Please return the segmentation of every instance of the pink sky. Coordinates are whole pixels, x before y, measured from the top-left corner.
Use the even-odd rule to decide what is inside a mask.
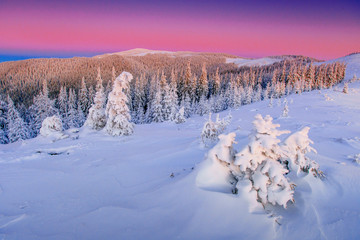
[[[140,47],[149,49],[224,52],[246,57],[255,57],[285,54],[300,54],[323,59],[327,59],[343,56],[349,53],[360,50],[360,21],[348,19],[339,19],[323,21],[313,21],[308,18],[290,18],[286,22],[283,17],[274,17],[267,15],[263,17],[231,14],[212,15],[207,12],[201,14],[172,11],[146,11],[146,9],[131,10],[126,8],[119,8],[119,12],[96,11],[96,7],[82,10],[82,8],[65,9],[61,8],[24,7],[11,4],[6,5],[0,9],[0,51],[7,54],[20,54],[24,53],[31,54],[49,52],[55,55],[64,52],[82,52],[86,53],[115,52]]]

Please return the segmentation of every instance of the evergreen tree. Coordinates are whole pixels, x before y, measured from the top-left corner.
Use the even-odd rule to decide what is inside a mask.
[[[253,122],[254,129],[250,136],[249,135],[250,142],[245,148],[235,155],[234,165],[238,166],[238,168],[233,170],[233,173],[238,181],[239,182],[246,181],[252,184],[252,190],[256,191],[257,199],[263,206],[268,203],[282,205],[285,209],[288,202],[294,202],[293,193],[294,184],[293,186],[284,175],[289,171],[283,167],[280,161],[282,151],[279,145],[280,140],[276,137],[289,132],[290,131],[280,131],[276,129],[280,125],[272,123],[272,118],[267,115],[264,119],[259,113]]]
[[[348,83],[346,83],[348,82],[344,83],[343,93],[347,94],[348,92]]]
[[[219,68],[217,68],[216,71],[214,78],[214,80],[212,90],[212,95],[218,95],[220,91],[220,86],[221,82],[219,72]]]
[[[184,107],[181,107],[177,113],[175,117],[175,120],[174,120],[176,124],[180,124],[185,122],[186,120],[185,116],[185,112]]]
[[[115,80],[113,90],[110,92],[106,109],[106,114],[108,118],[105,127],[108,133],[113,136],[126,135],[131,135],[133,132],[133,124],[129,121],[131,120],[129,110],[127,106],[128,98],[125,90],[129,88],[129,84],[133,78],[131,74],[127,72],[122,72],[120,76]]]
[[[208,85],[207,72],[205,62],[202,67],[202,72],[197,85],[196,90],[196,101],[198,101],[199,102],[202,96],[208,97]]]
[[[62,121],[62,126],[65,128],[63,129],[67,129],[69,128],[68,119],[68,98],[67,91],[65,86],[61,86],[57,101],[57,107],[59,111],[59,116]]]
[[[157,92],[156,92],[155,96],[151,104],[151,121],[154,122],[163,122],[164,120],[164,118],[162,112],[161,96],[161,92],[159,91]]]
[[[81,83],[81,87],[79,93],[78,104],[83,113],[83,114],[85,117],[87,116],[90,105],[91,105],[89,100],[90,98],[86,85],[84,77],[83,76]]]
[[[54,100],[50,100],[48,96],[48,92],[47,83],[45,79],[43,82],[43,88],[41,92],[36,96],[35,96],[33,100],[33,104],[30,108],[31,117],[32,135],[34,136],[38,135],[39,132],[43,121],[46,117],[52,116],[58,113],[54,106]]]
[[[67,123],[69,128],[79,127],[78,118],[78,113],[76,105],[76,94],[74,89],[70,89],[69,91],[68,104],[68,110]]]
[[[8,95],[7,103],[8,101],[7,121],[7,136],[9,141],[11,142],[15,142],[21,139],[24,140],[29,138],[29,132],[27,127],[24,121],[20,116],[19,112],[17,111],[11,98]]]
[[[172,105],[171,107],[172,102],[172,98],[170,95],[170,89],[167,83],[166,77],[165,76],[163,72],[162,74],[160,83],[161,97],[161,102],[162,110],[161,108],[163,120],[166,121],[170,120],[170,119],[172,112]]]
[[[100,130],[104,127],[106,123],[106,119],[104,105],[105,103],[104,88],[102,84],[102,80],[100,70],[100,68],[98,68],[97,82],[96,89],[96,93],[94,98],[94,102],[89,110],[89,113],[86,120],[85,125],[90,127],[91,128],[96,130]]]
[[[4,144],[8,143],[8,138],[6,133],[7,131],[6,125],[7,117],[7,110],[8,106],[4,99],[3,98],[1,94],[0,96],[0,144]]]

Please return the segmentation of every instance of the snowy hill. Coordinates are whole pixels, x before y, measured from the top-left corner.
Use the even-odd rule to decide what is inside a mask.
[[[181,51],[175,51],[177,52],[172,51],[158,50],[153,50],[141,48],[134,48],[136,49],[132,49],[120,52],[110,53],[94,56],[94,58],[102,58],[110,56],[137,56],[139,57],[154,54],[161,54],[166,56],[177,57],[187,57],[203,55],[226,56],[224,55],[236,58],[235,57],[235,56],[229,54],[217,53],[207,53],[201,52]]]
[[[310,127],[309,135],[318,154],[310,154],[311,158],[317,161],[327,177],[324,181],[313,181],[306,178],[298,180],[295,192],[295,204],[289,204],[287,210],[275,206],[276,218],[264,211],[250,212],[247,196],[201,189],[196,184],[196,176],[208,150],[201,144],[200,135],[206,116],[189,118],[186,123],[178,125],[171,123],[136,125],[134,135],[126,137],[112,137],[103,132],[97,132],[84,129],[66,131],[67,138],[56,141],[40,136],[34,139],[0,146],[0,219],[1,237],[5,239],[239,239],[356,239],[360,234],[360,212],[359,197],[360,165],[353,161],[360,152],[360,82],[349,83],[349,94],[342,93],[342,84],[330,90],[316,91],[289,96],[289,118],[280,118],[283,107],[283,99],[274,101],[274,108],[268,108],[269,100],[244,106],[232,112],[233,119],[226,132],[236,131],[236,150],[247,144],[252,122],[256,114],[270,114],[283,130],[297,131],[306,126]],[[358,54],[342,58],[348,65],[346,76],[347,80],[360,70],[360,56]],[[220,116],[228,115],[227,111]]]
[[[355,73],[358,78],[360,75],[360,53],[354,53],[356,54],[351,54],[343,57],[323,62],[324,63],[343,62],[347,64],[346,73],[345,79],[349,79],[348,80],[352,78]],[[320,64],[322,63],[317,63]]]
[[[283,60],[283,58],[274,58],[266,57],[264,58],[255,59],[237,58],[228,58],[226,59],[226,63],[233,63],[237,65],[238,67],[247,66],[259,66],[270,65],[274,63],[279,62]]]

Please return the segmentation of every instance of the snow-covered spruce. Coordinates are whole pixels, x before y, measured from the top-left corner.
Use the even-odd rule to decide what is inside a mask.
[[[235,156],[234,166],[238,166],[238,170],[233,171],[234,176],[238,179],[238,184],[243,185],[239,182],[250,180],[252,184],[252,188],[257,192],[257,201],[261,203],[263,206],[268,203],[281,205],[286,209],[288,202],[294,202],[293,193],[294,195],[294,185],[289,182],[285,175],[288,171],[279,161],[282,154],[281,149],[279,145],[280,141],[277,137],[283,134],[289,133],[289,131],[281,131],[276,129],[281,125],[272,123],[272,119],[268,114],[264,119],[259,113],[253,122],[253,131],[249,137],[250,141],[248,145],[238,153]]]
[[[101,76],[100,69],[98,69],[97,81],[96,92],[94,99],[94,102],[89,110],[88,116],[85,125],[91,128],[96,130],[100,130],[103,129],[106,123],[106,119],[104,105],[105,103],[104,88],[102,84],[102,80]]]
[[[201,135],[202,142],[207,146],[215,142],[218,138],[219,134],[223,133],[228,125],[230,124],[232,118],[231,114],[222,119],[219,118],[219,114],[217,114],[215,123],[212,121],[211,117],[211,113],[209,113],[209,118],[207,122],[205,122]]]
[[[7,136],[9,141],[12,142],[18,141],[20,139],[24,140],[29,138],[29,132],[27,126],[24,121],[15,107],[13,102],[11,98],[8,95],[7,103],[8,101],[7,121]]]
[[[287,118],[289,114],[289,111],[288,102],[286,98],[284,101],[284,106],[283,110],[282,115],[283,118]]]
[[[177,113],[176,113],[174,121],[176,124],[180,124],[185,122],[186,120],[185,115],[185,111],[184,107],[181,107]]]
[[[308,136],[310,128],[305,126],[303,129],[289,136],[284,142],[282,146],[283,151],[283,156],[280,161],[285,164],[291,171],[296,171],[298,175],[300,172],[311,173],[316,177],[323,178],[324,176],[323,172],[319,169],[319,165],[314,161],[309,158],[306,154],[310,152],[317,153],[315,149],[309,145],[314,143]]]
[[[125,91],[129,88],[129,84],[133,78],[132,74],[126,72],[122,72],[116,79],[114,82],[113,90],[109,93],[108,100],[106,108],[106,112],[107,120],[105,128],[108,133],[113,136],[126,135],[131,135],[133,132],[133,124],[130,122],[131,118],[129,110],[127,105],[128,99],[127,94],[126,96]]]
[[[346,94],[348,93],[348,84],[346,81],[344,84],[343,91],[342,92]]]

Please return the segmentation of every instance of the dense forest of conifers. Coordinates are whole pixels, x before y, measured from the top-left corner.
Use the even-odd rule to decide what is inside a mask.
[[[316,60],[300,56],[284,56],[277,62],[271,65],[252,67],[238,67],[233,64],[226,63],[226,58],[232,56],[221,54],[199,54],[188,56],[168,56],[164,54],[150,54],[143,56],[127,56],[111,55],[102,57],[62,59],[36,59],[4,63],[0,64],[0,143],[6,143],[37,136],[43,120],[48,116],[56,114],[62,119],[64,128],[80,127],[84,122],[95,95],[101,85],[104,89],[104,99],[111,90],[113,81],[123,71],[130,72],[134,77],[127,93],[132,120],[136,124],[167,121],[173,120],[182,107],[186,118],[194,114],[202,115],[210,112],[217,112],[230,108],[237,108],[245,104],[270,98],[275,98],[294,93],[299,93],[316,89],[328,88],[341,81],[344,77],[346,65],[342,63],[320,64]],[[23,129],[17,134],[14,129]]]

